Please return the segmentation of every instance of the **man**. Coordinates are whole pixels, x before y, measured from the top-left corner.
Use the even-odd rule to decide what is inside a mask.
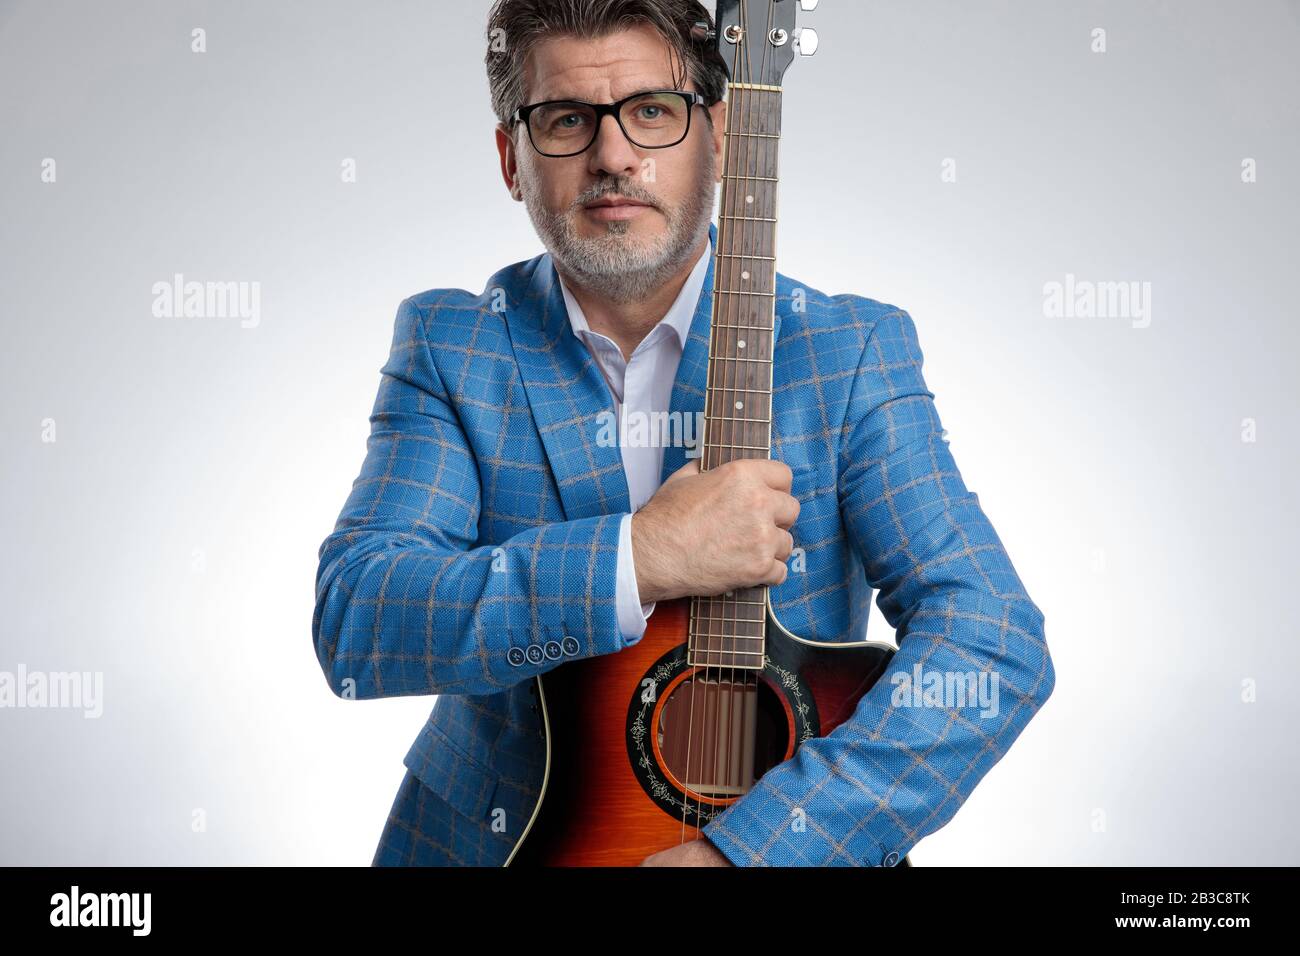
[[[546,755],[534,679],[567,660],[616,652],[640,640],[657,601],[767,584],[786,628],[810,640],[861,640],[873,590],[900,643],[887,671],[833,736],[810,739],[690,840],[651,855],[645,865],[895,865],[918,840],[946,822],[1050,695],[1055,680],[1040,611],[1028,597],[999,539],[958,472],[925,381],[915,327],[907,312],[857,295],[828,296],[778,273],[771,459],[732,462],[701,472],[685,448],[601,442],[596,434],[609,413],[702,410],[713,292],[714,190],[721,177],[727,68],[715,49],[691,39],[691,24],[712,18],[695,0],[498,0],[490,14],[488,64],[503,177],[512,197],[523,202],[548,253],[498,271],[478,296],[459,289],[431,290],[403,301],[374,411],[367,457],[334,531],[321,546],[313,630],[319,660],[334,692],[352,699],[435,693],[439,700],[405,760],[407,769],[375,855],[374,864],[505,864],[537,805]],[[676,143],[638,145],[626,130],[630,113],[536,107],[561,99],[604,105],[665,89],[701,94]],[[992,675],[1000,692],[995,708],[931,697],[931,676]],[[574,149],[556,149],[558,129]],[[800,572],[786,564],[798,546]]]

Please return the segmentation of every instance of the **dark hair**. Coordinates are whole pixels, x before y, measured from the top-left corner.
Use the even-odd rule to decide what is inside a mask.
[[[713,41],[695,37],[693,27],[702,20],[713,30],[713,17],[698,0],[495,0],[488,17],[486,62],[493,110],[502,124],[508,125],[511,114],[524,104],[524,69],[529,54],[538,41],[553,35],[593,39],[642,24],[650,25],[663,37],[673,51],[675,64],[685,64],[697,91],[712,105],[724,97],[729,77],[728,67]],[[685,77],[674,67],[674,86],[682,89]]]

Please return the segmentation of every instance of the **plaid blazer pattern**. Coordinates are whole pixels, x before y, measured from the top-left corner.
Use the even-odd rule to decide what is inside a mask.
[[[615,610],[619,518],[631,510],[620,450],[597,436],[614,400],[594,360],[572,332],[551,257],[544,254],[495,272],[480,294],[458,289],[430,290],[402,301],[373,410],[365,459],[337,521],[320,548],[313,630],[314,648],[331,690],[348,699],[437,694],[431,714],[404,758],[406,770],[379,840],[373,865],[502,865],[537,806],[546,745],[532,679],[569,659],[619,651],[624,645]],[[1055,680],[1040,609],[1031,601],[992,525],[961,478],[922,372],[923,357],[912,318],[902,309],[853,294],[829,295],[777,273],[772,456],[789,464],[801,511],[793,532],[803,568],[770,591],[774,612],[788,630],[812,641],[863,641],[872,595],[899,643],[886,675],[862,698],[852,718],[825,737],[810,739],[703,830],[735,865],[894,865],[920,839],[946,823],[1050,696]],[[711,260],[672,392],[671,411],[692,414],[703,410],[714,276]],[[997,705],[931,694],[934,675],[952,680],[995,678]],[[666,446],[662,479],[686,463],[687,449]]]

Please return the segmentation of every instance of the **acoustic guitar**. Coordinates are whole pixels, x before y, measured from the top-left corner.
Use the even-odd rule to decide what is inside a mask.
[[[789,632],[774,615],[767,586],[658,602],[639,643],[615,653],[565,663],[535,678],[548,753],[539,800],[505,866],[635,866],[654,853],[700,837],[700,828],[747,792],[764,772],[792,756],[803,741],[828,734],[851,716],[858,702],[882,674],[895,648],[878,642],[811,642]],[[724,142],[723,178],[715,250],[711,334],[700,461],[701,472],[739,458],[770,458],[775,293],[778,147],[781,128],[781,80],[796,52],[811,56],[817,40],[811,29],[794,30],[794,0],[718,0],[715,30],[698,23],[695,37],[716,44],[732,70]],[[814,7],[817,0],[799,0],[804,10]]]

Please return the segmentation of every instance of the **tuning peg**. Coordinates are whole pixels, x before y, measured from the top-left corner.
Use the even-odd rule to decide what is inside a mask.
[[[716,31],[710,28],[708,22],[702,20],[696,22],[692,25],[691,32],[692,38],[698,42],[705,42],[710,41],[716,38]],[[818,0],[812,0],[814,6]]]
[[[800,6],[802,11],[809,12],[816,8],[818,0],[800,0]]]
[[[811,56],[815,54],[818,46],[818,35],[814,29],[805,27],[800,29],[795,32],[795,46],[799,53],[804,56]]]

